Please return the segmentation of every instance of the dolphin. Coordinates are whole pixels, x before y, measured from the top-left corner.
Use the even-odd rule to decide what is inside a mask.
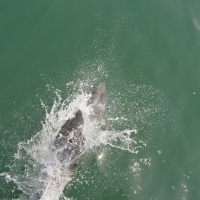
[[[61,128],[57,136],[56,137],[54,144],[55,145],[55,149],[62,149],[62,151],[58,152],[57,157],[60,162],[62,162],[66,160],[72,160],[81,154],[84,149],[85,139],[82,133],[83,129],[84,122],[83,115],[81,110],[77,110],[73,118],[66,121]],[[98,85],[99,86],[93,88],[88,92],[89,98],[86,105],[91,107],[90,110],[91,112],[89,116],[90,120],[95,123],[100,124],[104,112],[105,104],[105,83],[102,83]]]
[[[69,119],[62,125],[60,130],[55,138],[54,142],[53,143],[54,149],[57,153],[57,159],[64,167],[66,161],[70,161],[71,164],[67,167],[69,172],[70,172],[70,176],[74,176],[73,175],[76,171],[77,167],[76,158],[78,158],[82,153],[84,149],[85,142],[85,138],[83,134],[81,133],[83,132],[84,120],[82,111],[79,109],[74,113],[74,117],[70,119]],[[91,114],[90,112],[89,118],[90,120],[98,125],[100,125],[103,117],[105,105],[106,97],[106,83],[102,83],[95,87],[94,87],[87,92],[88,97],[87,104],[90,108]],[[30,199],[36,200],[40,200],[42,198],[43,194],[43,190],[45,190],[45,186],[43,182],[42,181],[40,187],[39,191]],[[42,174],[40,178],[43,176],[44,177],[49,175],[46,174]]]

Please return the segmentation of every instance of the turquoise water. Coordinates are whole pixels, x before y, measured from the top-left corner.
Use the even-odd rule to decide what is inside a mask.
[[[117,117],[127,116],[128,121],[118,121],[108,128],[118,130],[137,128],[138,133],[137,137],[148,144],[138,154],[134,154],[104,145],[94,150],[94,152],[87,155],[72,182],[64,191],[65,196],[77,199],[137,199],[158,199],[167,200],[188,199],[195,200],[200,198],[200,177],[199,173],[200,165],[200,147],[199,143],[200,139],[200,108],[199,104],[200,68],[200,16],[199,11],[200,5],[199,1],[180,1],[176,0],[162,1],[129,1],[107,1],[89,0],[85,1],[43,0],[27,1],[1,0],[0,5],[0,131],[1,138],[0,145],[1,149],[0,172],[7,172],[14,161],[14,156],[18,148],[18,143],[29,139],[42,129],[41,121],[45,121],[45,111],[41,104],[41,100],[51,108],[55,95],[55,90],[60,90],[64,99],[74,91],[73,87],[66,87],[67,83],[71,81],[86,80],[88,76],[96,77],[98,81],[105,81],[107,86],[107,106],[106,119],[112,116]],[[0,199],[17,199],[21,193],[12,182],[7,183],[4,178],[0,176]],[[103,151],[106,155],[103,160],[97,158]],[[105,74],[96,70],[100,67],[104,69]],[[91,85],[98,82],[92,81]]]

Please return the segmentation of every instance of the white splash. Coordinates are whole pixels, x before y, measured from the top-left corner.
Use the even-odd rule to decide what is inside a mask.
[[[19,143],[18,151],[15,155],[15,163],[10,168],[10,172],[2,174],[6,177],[7,181],[14,181],[20,190],[32,200],[38,199],[45,200],[57,200],[60,198],[65,187],[72,179],[73,171],[69,168],[74,162],[79,160],[82,155],[95,148],[101,145],[109,145],[116,148],[128,151],[132,153],[138,153],[140,149],[146,145],[143,141],[138,141],[134,135],[138,133],[136,129],[120,131],[101,130],[100,127],[90,120],[89,116],[91,112],[91,107],[86,105],[89,97],[82,84],[81,83],[78,92],[72,95],[67,99],[63,100],[61,96],[57,94],[50,112],[43,102],[42,105],[46,111],[46,115],[42,130],[39,132],[32,138],[26,142]],[[79,155],[73,159],[68,159],[63,163],[59,162],[57,158],[57,152],[54,148],[53,143],[62,126],[68,119],[72,118],[77,110],[81,110],[83,115],[84,123],[82,135],[85,137],[85,148],[81,155]],[[102,159],[103,153],[97,158]]]

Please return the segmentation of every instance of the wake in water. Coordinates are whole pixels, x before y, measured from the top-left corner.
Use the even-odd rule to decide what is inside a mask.
[[[72,96],[64,100],[58,95],[49,113],[44,103],[43,106],[46,111],[46,117],[43,125],[43,129],[32,138],[29,141],[20,143],[18,151],[15,156],[15,160],[14,165],[10,167],[10,172],[3,174],[8,181],[14,181],[18,187],[29,199],[34,200],[38,199],[45,200],[58,200],[62,195],[64,188],[71,180],[81,159],[81,157],[89,151],[101,145],[107,145],[134,153],[138,153],[140,148],[146,144],[135,139],[136,129],[131,130],[117,131],[102,130],[102,125],[104,125],[103,115],[105,108],[105,84],[103,83],[97,86],[85,89],[84,84],[80,84],[78,92]]]

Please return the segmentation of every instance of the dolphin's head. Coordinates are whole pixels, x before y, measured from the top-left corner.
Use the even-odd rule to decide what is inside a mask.
[[[89,92],[90,97],[87,103],[87,105],[91,107],[91,111],[90,120],[100,122],[103,116],[104,111],[105,107],[106,99],[106,85],[105,83],[101,83],[96,87],[92,88]]]

